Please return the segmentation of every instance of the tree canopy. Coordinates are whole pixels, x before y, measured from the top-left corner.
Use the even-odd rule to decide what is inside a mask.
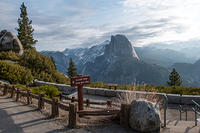
[[[21,10],[20,17],[18,19],[18,26],[20,27],[16,28],[16,29],[18,33],[18,35],[17,35],[22,44],[24,48],[24,49],[31,48],[32,48],[32,45],[36,44],[37,40],[36,41],[33,37],[33,34],[34,30],[31,24],[32,24],[32,20],[29,20],[27,12],[27,8],[24,3],[25,2],[23,2],[20,9]]]
[[[169,81],[167,81],[167,84],[170,86],[181,86],[182,85],[182,81],[180,75],[179,75],[177,71],[176,73],[175,67],[170,74],[169,77]]]
[[[76,73],[77,69],[75,67],[74,63],[71,57],[69,61],[69,66],[67,70],[67,73],[70,78],[77,75],[77,71]]]

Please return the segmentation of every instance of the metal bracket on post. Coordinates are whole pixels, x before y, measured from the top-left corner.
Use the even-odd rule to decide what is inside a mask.
[[[165,100],[164,107],[164,129],[166,126],[166,121],[167,117],[166,119],[167,111],[168,103],[168,99],[166,94],[163,95]]]

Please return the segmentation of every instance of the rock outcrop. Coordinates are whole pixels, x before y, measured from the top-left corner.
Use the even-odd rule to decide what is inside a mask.
[[[161,119],[160,114],[159,107],[153,103],[145,100],[140,99],[142,100],[138,100],[134,101],[131,103],[130,112],[129,124],[131,128],[137,131],[147,133],[155,132],[159,132],[160,130]]]
[[[65,73],[68,66],[68,61],[71,57],[75,63],[75,64],[78,69],[78,73],[92,76],[91,81],[95,82],[96,81],[101,81],[105,83],[129,84],[133,84],[135,82],[139,83],[139,84],[144,82],[148,84],[164,85],[168,79],[169,72],[166,68],[151,64],[145,63],[141,58],[139,59],[134,47],[132,45],[126,36],[117,34],[117,35],[111,36],[111,39],[100,44],[89,48],[65,49],[67,50],[63,51],[64,55],[62,54],[57,54],[57,52],[41,52],[45,55],[54,57],[58,70]]]
[[[123,57],[131,57],[139,59],[136,53],[134,48],[128,39],[123,35],[118,34],[118,35],[113,36],[112,34],[111,39],[111,40],[109,45],[106,46],[105,53],[105,57],[106,55],[109,59]]]
[[[17,37],[17,35],[16,37],[13,33],[6,31],[8,30],[4,30],[0,32],[0,51],[13,51],[19,54],[20,55],[24,54],[23,53],[23,47],[20,41]]]
[[[129,40],[123,35],[114,35],[116,36],[111,36],[111,40],[109,44],[105,46],[105,50],[103,55],[101,56],[96,57],[94,61],[92,62],[88,62],[84,65],[82,70],[81,73],[86,75],[90,75],[92,81],[102,81],[105,83],[115,83],[123,85],[124,84],[132,84],[137,81],[138,82],[142,83],[144,82],[148,84],[157,84],[155,85],[165,84],[168,78],[168,70],[165,68],[154,65],[148,64],[144,62],[138,58],[134,48],[131,44]]]

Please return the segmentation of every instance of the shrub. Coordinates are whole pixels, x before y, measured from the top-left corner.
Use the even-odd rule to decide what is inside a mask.
[[[56,71],[56,69],[53,63],[49,57],[44,56],[38,52],[34,49],[29,49],[24,51],[25,53],[20,60],[20,64],[26,67],[27,67],[33,71],[38,73],[44,71],[42,72],[49,73],[47,72],[51,73]]]
[[[15,84],[14,86],[21,89],[23,91],[28,91],[28,89],[25,85],[19,84]]]
[[[14,82],[15,83],[28,84],[33,81],[33,77],[30,70],[17,64],[14,64],[7,61],[4,61],[0,60],[0,78],[6,80],[7,80],[12,83]]]
[[[170,94],[174,94],[191,95],[200,95],[200,88],[194,87],[175,86],[166,86],[158,85],[160,86],[152,85],[145,85],[147,84],[140,85],[135,84],[131,85],[119,85],[117,88],[117,89],[124,90],[142,91],[153,92],[165,93]],[[108,85],[107,85],[102,82],[94,82],[88,85],[85,86],[96,88],[109,88]]]
[[[65,75],[62,74],[57,71],[54,63],[50,57],[45,56],[38,52],[34,49],[27,49],[29,50],[25,50],[25,54],[20,59],[20,65],[21,65],[30,69],[31,69],[32,73],[32,74],[36,79],[48,82],[65,83],[69,83],[69,79],[66,78]]]
[[[44,93],[45,95],[45,97],[50,98],[57,97],[59,94],[60,93],[56,87],[48,85],[43,85],[45,86],[42,86],[31,88],[32,93],[37,94]]]
[[[18,56],[20,55],[12,51],[5,52],[3,51],[1,52],[0,53],[0,60],[7,60],[18,61],[20,56]]]
[[[94,88],[108,88],[108,86],[102,82],[93,82],[90,84],[86,85],[86,86]]]
[[[57,72],[56,72],[52,74],[52,76],[55,82],[57,83],[66,84],[70,84],[70,79],[65,76],[64,74]]]

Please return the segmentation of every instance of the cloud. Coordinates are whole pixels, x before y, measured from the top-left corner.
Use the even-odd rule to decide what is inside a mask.
[[[129,13],[137,13],[141,15],[145,18],[146,17],[150,18],[151,20],[162,19],[170,18],[171,22],[161,29],[163,30],[162,34],[157,35],[157,36],[150,39],[146,40],[146,44],[158,41],[162,42],[166,42],[166,41],[170,42],[177,41],[186,41],[191,40],[196,38],[200,38],[199,30],[200,26],[200,17],[198,14],[200,11],[200,1],[198,0],[184,0],[186,1],[178,0],[172,0],[174,1],[168,0],[125,0],[121,2],[123,3],[122,4],[125,8],[124,7],[124,12]],[[174,25],[175,26],[170,26],[170,25]]]
[[[109,39],[111,35],[120,34],[125,34],[132,43],[136,46],[141,46],[153,43],[165,42],[188,41],[196,38],[200,38],[200,17],[198,13],[200,12],[200,0],[172,0],[108,0],[100,0],[96,1],[92,0],[58,0],[54,1],[44,0],[43,1],[37,0],[25,0],[26,6],[27,4],[28,14],[31,20],[33,20],[34,33],[34,37],[39,41],[35,47],[39,50],[58,50],[62,51],[66,48],[85,47],[97,44]],[[19,9],[21,2],[20,0],[0,0],[0,14],[1,22],[0,29],[7,29],[15,33],[16,33],[15,27],[17,27],[17,19],[19,16],[20,11]]]

